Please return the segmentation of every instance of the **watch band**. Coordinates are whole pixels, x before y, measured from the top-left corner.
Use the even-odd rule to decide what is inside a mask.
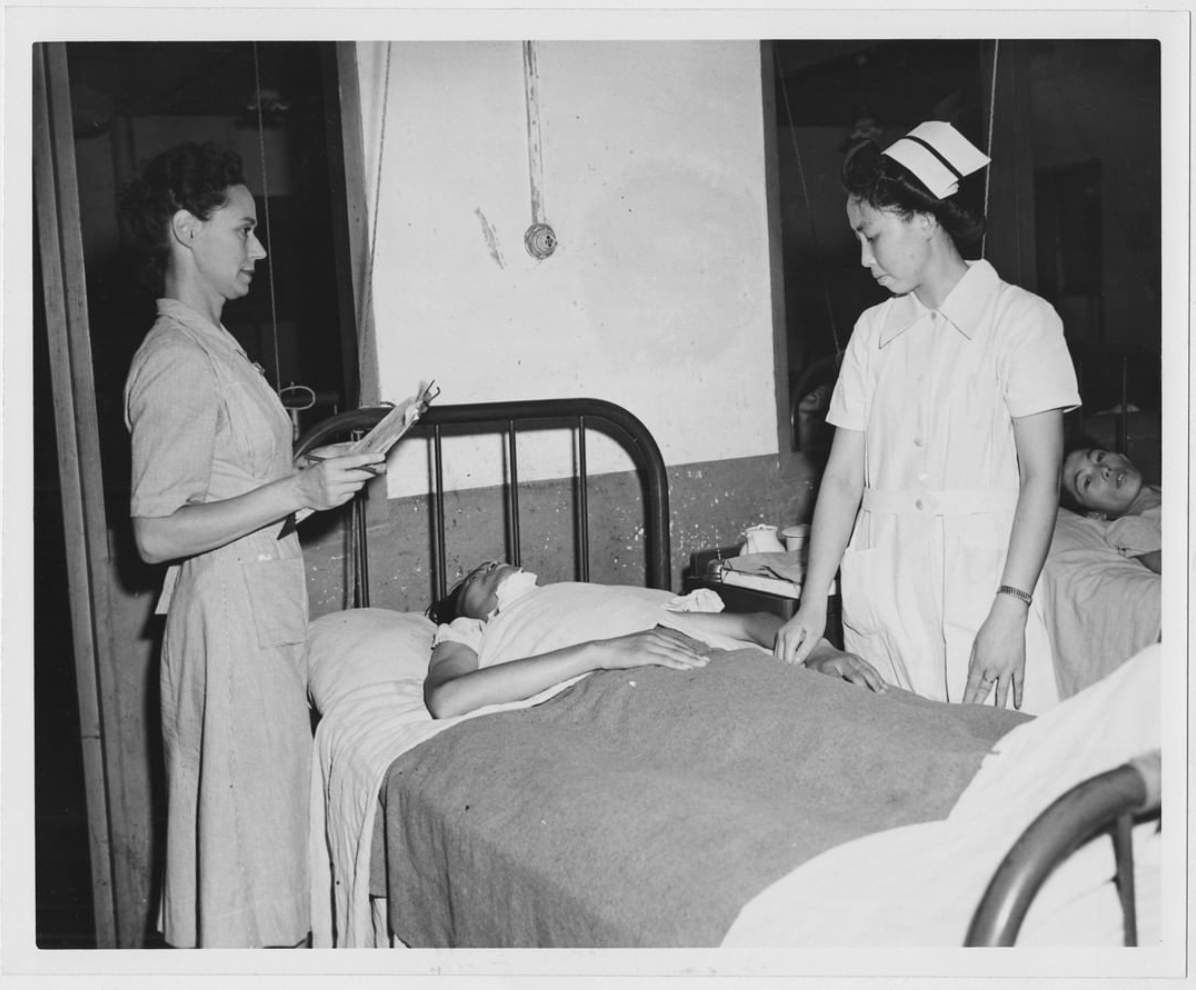
[[[1022,590],[1012,586],[1006,585],[1001,585],[997,590],[997,594],[1005,594],[1011,596],[1020,600],[1028,606],[1032,603],[1032,595]]]

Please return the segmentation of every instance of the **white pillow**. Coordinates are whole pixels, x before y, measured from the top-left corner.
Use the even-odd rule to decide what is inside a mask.
[[[378,608],[358,608],[323,615],[309,623],[308,648],[308,692],[317,710],[325,715],[341,699],[356,689],[408,678],[422,681],[427,671],[436,626],[425,615]]]
[[[1050,548],[1053,555],[1070,550],[1086,549],[1109,551],[1112,555],[1121,556],[1108,541],[1105,534],[1109,524],[1105,521],[1092,518],[1061,507],[1057,511],[1057,517]]]

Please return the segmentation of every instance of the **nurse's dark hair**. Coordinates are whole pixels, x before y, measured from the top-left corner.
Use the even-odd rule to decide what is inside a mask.
[[[180,210],[187,210],[202,221],[208,219],[213,211],[227,204],[229,187],[245,184],[241,155],[212,143],[185,142],[156,155],[145,164],[139,177],[128,184],[120,193],[119,204],[124,229],[138,256],[138,276],[152,292],[160,294],[170,257],[170,225],[172,217]]]
[[[847,152],[841,170],[841,183],[848,196],[866,203],[878,211],[893,212],[907,220],[917,213],[931,214],[959,248],[979,242],[985,231],[985,219],[959,201],[960,193],[941,199],[933,195],[913,173],[894,159],[885,156],[877,141],[870,140],[859,143]]]

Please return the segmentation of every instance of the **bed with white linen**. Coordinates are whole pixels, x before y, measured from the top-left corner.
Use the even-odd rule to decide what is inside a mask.
[[[421,697],[434,628],[420,614],[356,608],[312,623],[310,692],[320,712],[312,790],[313,931],[316,946],[374,946],[398,942],[414,946],[963,945],[988,883],[1023,828],[1074,784],[1160,749],[1157,649],[1037,720],[988,707],[943,705],[895,690],[883,696],[774,660],[766,651],[709,643],[710,665],[686,674],[659,668],[597,672],[525,701],[434,722]],[[1122,940],[1110,855],[1101,840],[1054,874],[1027,921],[1023,937],[1063,943]],[[592,607],[552,610],[509,634],[514,655],[667,620],[672,594],[664,589],[605,589],[579,582]],[[1153,937],[1149,868],[1157,822],[1137,829],[1144,942]],[[1049,908],[1052,897],[1092,908],[1082,925]],[[1138,795],[1119,811],[1121,821],[1152,800]],[[831,927],[828,917],[857,920]]]
[[[1159,641],[1161,633],[1161,577],[1135,559],[1124,557],[1105,538],[1104,529],[1108,524],[1061,508],[1038,588],[1046,618],[1060,698],[1066,698],[1105,677],[1127,659],[1149,645]]]

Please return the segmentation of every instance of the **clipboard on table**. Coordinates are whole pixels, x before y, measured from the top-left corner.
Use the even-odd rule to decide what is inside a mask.
[[[433,381],[422,382],[414,394],[392,408],[367,434],[351,444],[340,456],[368,453],[387,454],[418,420],[440,392]],[[297,525],[313,513],[313,509],[301,509],[286,520],[279,534],[279,540],[294,531]]]

